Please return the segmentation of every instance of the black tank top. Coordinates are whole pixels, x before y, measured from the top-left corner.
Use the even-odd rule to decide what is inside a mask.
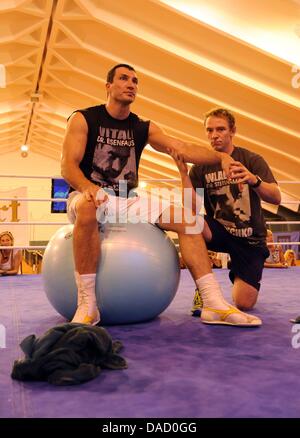
[[[136,114],[132,113],[124,120],[115,119],[108,113],[104,104],[75,111],[81,113],[85,117],[88,127],[88,136],[86,148],[84,156],[80,164],[80,168],[87,179],[104,188],[113,189],[117,196],[127,196],[130,190],[138,186],[138,170],[141,154],[147,142],[150,122],[141,120]],[[120,181],[126,181],[123,183],[119,184]]]

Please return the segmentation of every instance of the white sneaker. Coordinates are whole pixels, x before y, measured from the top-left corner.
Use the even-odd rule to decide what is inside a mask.
[[[78,293],[78,306],[75,314],[71,322],[74,323],[78,323],[92,325],[97,325],[100,321],[100,313],[96,301],[90,302],[91,300],[86,292],[81,289]]]
[[[98,309],[99,308],[95,308],[95,312],[89,313],[87,307],[82,305],[78,306],[75,314],[72,320],[70,321],[73,323],[78,323],[91,325],[95,325],[99,323],[100,321],[100,313]]]
[[[243,312],[233,306],[229,305],[227,310],[220,310],[212,308],[207,307],[203,307],[200,318],[201,322],[208,324],[228,325],[242,327],[257,327],[262,325],[262,321],[257,317]]]

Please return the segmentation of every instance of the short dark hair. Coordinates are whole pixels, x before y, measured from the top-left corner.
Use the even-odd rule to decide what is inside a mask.
[[[232,113],[228,110],[224,108],[215,108],[211,110],[204,114],[204,127],[206,124],[206,122],[209,117],[221,117],[227,119],[229,126],[230,129],[232,130],[235,126],[235,118]]]
[[[107,74],[107,81],[108,83],[112,83],[114,78],[115,74],[117,68],[123,67],[127,68],[127,69],[135,72],[135,69],[131,66],[127,64],[121,63],[116,65],[112,68],[111,68]]]

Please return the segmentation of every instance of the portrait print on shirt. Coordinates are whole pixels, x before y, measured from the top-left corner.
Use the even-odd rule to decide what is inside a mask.
[[[133,133],[133,130],[129,129],[118,129],[99,126],[99,134],[97,138],[97,144],[94,152],[91,177],[94,182],[101,183],[102,187],[108,187],[113,188],[115,192],[119,192],[119,181],[126,180],[128,191],[137,185],[136,157],[135,156],[135,145]]]
[[[210,201],[215,212],[214,216],[230,233],[239,237],[248,237],[252,235],[253,231],[251,225],[251,212],[250,205],[249,186],[246,184],[236,183],[234,180],[229,182],[224,171],[219,171],[205,174],[206,187],[210,195]]]

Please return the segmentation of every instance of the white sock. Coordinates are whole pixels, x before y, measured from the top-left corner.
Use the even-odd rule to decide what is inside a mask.
[[[225,300],[220,286],[215,277],[213,273],[209,273],[200,278],[196,280],[196,284],[199,290],[201,297],[203,301],[203,307],[210,307],[219,310],[223,310],[228,309],[229,304]]]
[[[83,301],[88,305],[88,312],[89,314],[95,311],[95,307],[97,307],[96,295],[95,293],[96,277],[96,273],[90,274],[84,274],[80,275],[79,273],[75,271],[75,278],[78,290],[78,305]]]

